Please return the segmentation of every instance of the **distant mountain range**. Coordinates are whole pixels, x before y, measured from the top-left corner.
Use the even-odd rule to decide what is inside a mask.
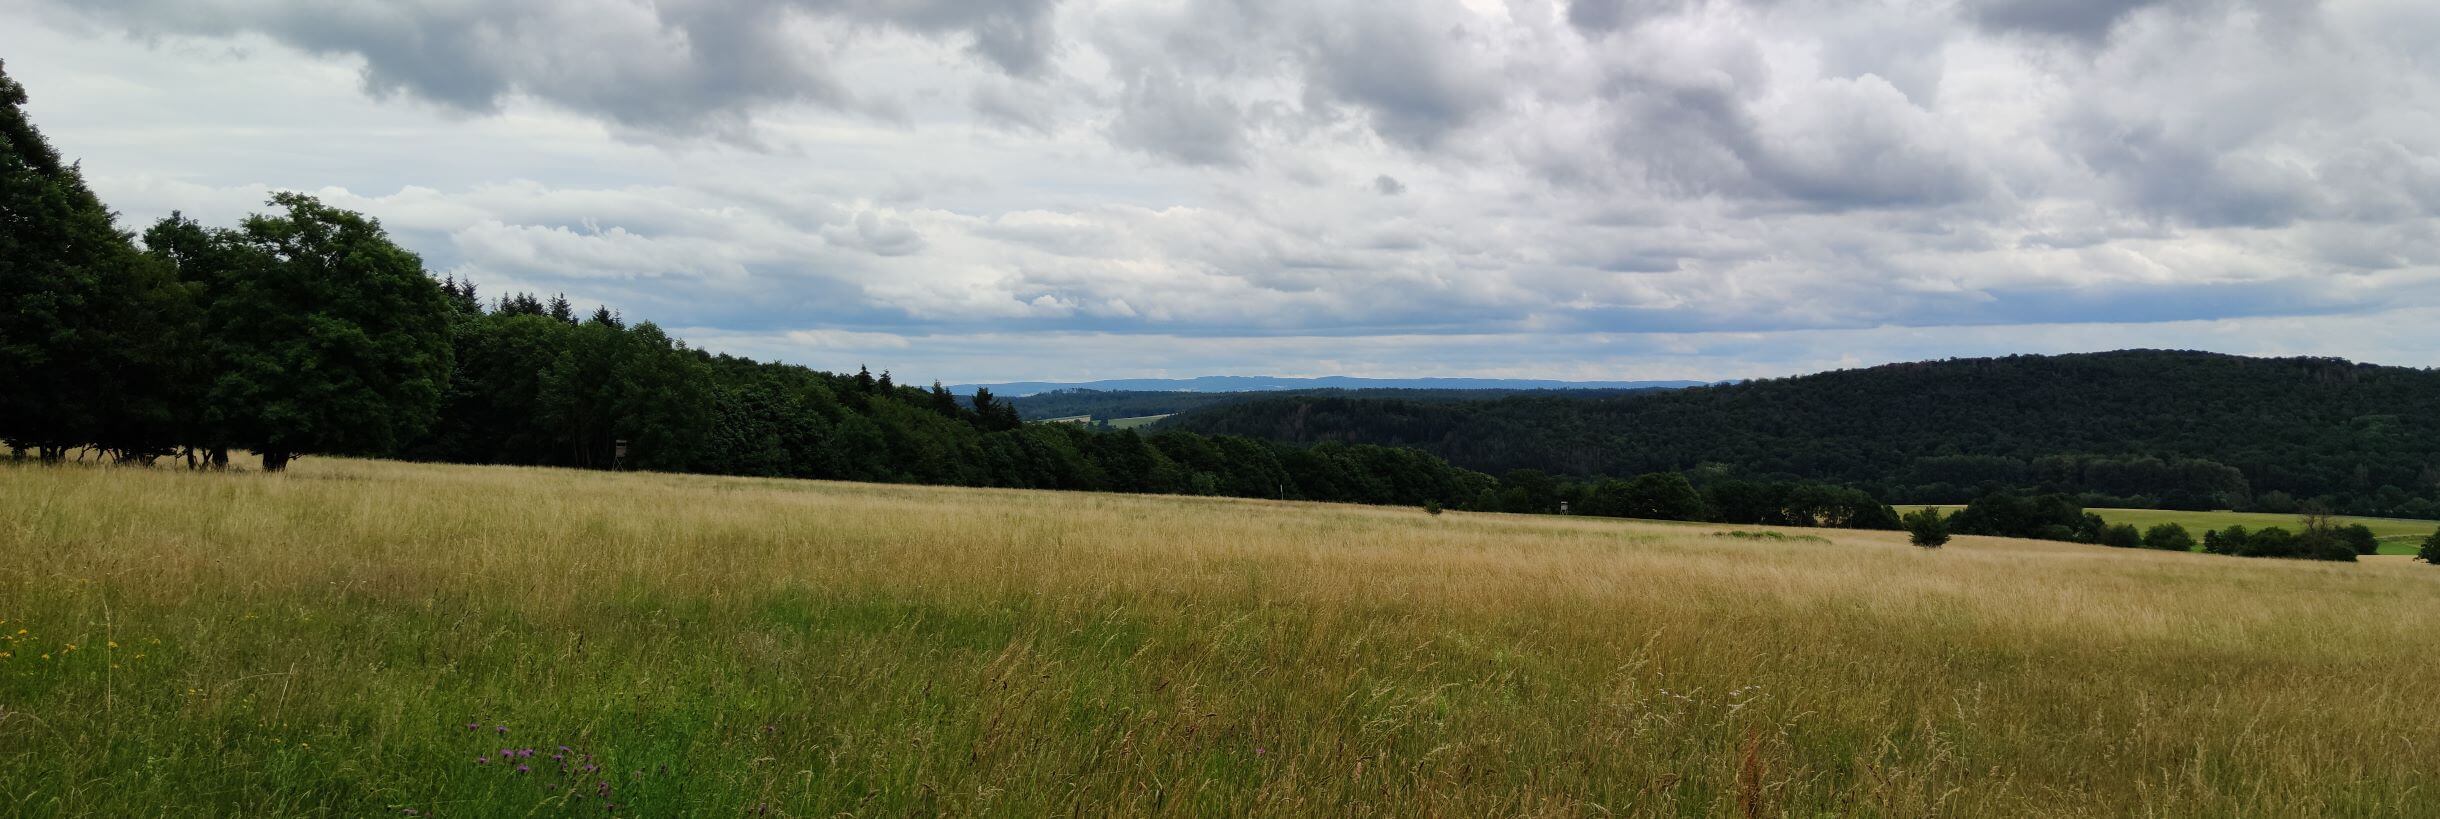
[[[1181,379],[1145,378],[1104,380],[1084,382],[1018,382],[950,385],[949,391],[961,395],[972,395],[979,386],[1003,397],[1021,397],[1057,391],[1081,389],[1109,392],[1262,392],[1325,389],[1534,390],[1584,390],[1671,389],[1702,386],[1709,382],[1678,380],[1648,381],[1579,381],[1485,378],[1375,378],[1353,377],[1207,376]]]

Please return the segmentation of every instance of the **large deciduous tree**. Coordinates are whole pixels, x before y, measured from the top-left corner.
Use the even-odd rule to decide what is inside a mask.
[[[127,460],[147,460],[167,449],[175,424],[175,408],[158,386],[175,363],[189,313],[186,294],[160,266],[143,256],[83,180],[79,167],[63,160],[25,115],[26,91],[0,68],[0,437],[54,460],[74,447],[93,446]]]
[[[450,304],[440,285],[424,273],[419,257],[392,242],[377,221],[297,193],[279,193],[269,202],[285,212],[250,216],[235,234],[237,257],[223,274],[211,305],[210,332],[219,369],[208,391],[207,425],[226,432],[230,442],[260,452],[265,470],[281,470],[298,453],[387,453],[416,436],[432,422],[451,369]]]

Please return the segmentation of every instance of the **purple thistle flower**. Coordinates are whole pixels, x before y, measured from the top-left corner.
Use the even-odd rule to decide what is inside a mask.
[[[499,755],[505,760],[513,757],[513,750],[504,748],[499,751]]]
[[[479,730],[479,723],[471,722],[466,725],[466,728],[469,732]]]
[[[521,774],[530,773],[530,768],[526,765],[520,764],[515,769],[516,773]]]
[[[474,760],[474,764],[483,765],[488,763],[488,757],[479,756]]]
[[[518,754],[520,757],[529,758],[534,755],[534,749],[530,748],[526,748],[522,749],[519,749]]]
[[[495,725],[495,731],[497,734],[504,735],[508,732],[508,728],[504,725]]]

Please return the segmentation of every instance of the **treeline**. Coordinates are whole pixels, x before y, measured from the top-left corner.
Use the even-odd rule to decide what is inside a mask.
[[[1175,428],[1293,442],[1347,442],[1420,447],[1468,468],[1494,472],[1525,468],[1579,475],[1680,471],[1703,476],[1827,482],[1854,487],[1896,503],[1958,504],[1998,490],[2072,495],[2083,505],[2290,512],[2316,501],[2341,514],[2440,519],[2440,372],[2313,358],[2262,359],[2193,352],[2124,351],[2112,353],[1937,361],[1584,400],[1521,396],[1490,401],[1443,403],[1329,396],[1265,398],[1195,411],[1164,422]]]
[[[2360,556],[2376,554],[2380,545],[2376,533],[2364,524],[2340,524],[2325,510],[2310,506],[2300,514],[2298,531],[2273,526],[2251,531],[2239,525],[2204,533],[2199,542],[2190,531],[2177,523],[2162,523],[2143,530],[2129,524],[2110,524],[2100,515],[2085,511],[2074,499],[2062,494],[2032,495],[1998,492],[1976,499],[1957,512],[1945,515],[1933,508],[1905,515],[1904,525],[1918,533],[1917,542],[1924,543],[1926,531],[2065,541],[2116,547],[2191,552],[2199,545],[2204,552],[2223,555],[2354,562]],[[2440,531],[2426,545],[2440,544]]]

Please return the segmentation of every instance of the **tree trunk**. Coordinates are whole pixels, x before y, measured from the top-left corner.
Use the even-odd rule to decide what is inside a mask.
[[[229,455],[226,447],[217,447],[212,449],[207,460],[207,468],[214,470],[224,470],[228,468]]]
[[[23,461],[26,457],[26,448],[23,444],[10,443],[11,459],[15,461]]]
[[[274,450],[261,453],[263,471],[269,472],[277,472],[282,471],[287,467],[291,457],[290,453]]]

